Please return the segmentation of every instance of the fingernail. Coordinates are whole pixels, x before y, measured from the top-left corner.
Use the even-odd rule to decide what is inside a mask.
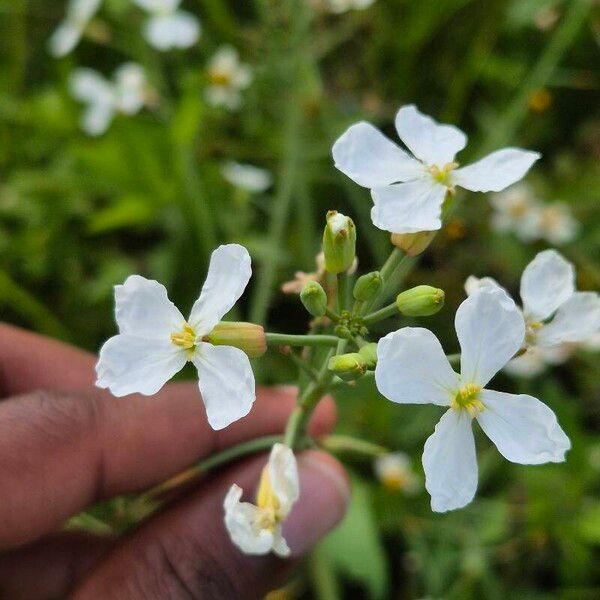
[[[283,526],[283,534],[294,556],[303,555],[314,546],[316,542],[340,522],[345,515],[350,497],[350,489],[348,480],[340,464],[331,456],[319,451],[307,451],[298,458],[300,486],[300,497]]]

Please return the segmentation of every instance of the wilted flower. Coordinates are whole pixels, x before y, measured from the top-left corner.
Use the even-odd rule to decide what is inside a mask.
[[[273,179],[271,173],[268,171],[252,165],[239,163],[234,161],[228,161],[221,166],[221,172],[225,180],[233,186],[251,193],[261,193],[265,191],[272,185]]]
[[[568,344],[584,342],[600,330],[600,296],[595,292],[577,292],[575,288],[575,271],[573,265],[555,250],[547,250],[537,254],[533,261],[525,269],[521,278],[520,293],[523,305],[523,313],[526,325],[526,335],[523,348],[527,353],[535,348],[554,349]],[[482,287],[501,288],[494,279],[487,277],[480,280],[474,277],[469,277],[465,285],[467,295]],[[552,353],[537,353],[537,358],[546,357],[552,359]],[[526,360],[521,360],[521,364],[527,366]]]
[[[326,275],[324,254],[321,252],[315,257],[316,267],[317,267],[316,271],[309,273],[298,271],[294,274],[295,278],[289,282],[285,282],[281,287],[281,291],[285,294],[300,294],[305,284],[311,281],[315,281],[319,283],[325,283]]]
[[[209,335],[242,294],[251,276],[250,256],[244,247],[235,243],[218,247],[212,254],[206,281],[187,321],[168,298],[166,288],[157,282],[135,275],[130,276],[123,285],[115,286],[115,311],[119,334],[111,338],[102,346],[96,367],[98,387],[107,388],[117,397],[135,393],[150,395],[157,393],[189,360],[198,370],[200,392],[205,405],[208,420],[213,429],[221,429],[246,415],[250,410],[255,399],[255,386],[253,373],[247,355],[240,349],[226,345],[214,345],[207,341]]]
[[[53,33],[49,41],[49,49],[51,54],[56,57],[62,57],[68,54],[76,47],[84,33],[89,23],[100,7],[102,0],[70,0],[67,9],[67,13],[65,18],[59,25]]]
[[[161,51],[167,51],[174,48],[187,48],[192,46],[198,41],[201,31],[200,22],[195,15],[179,9],[182,0],[133,0],[139,7],[151,14],[144,25],[144,36],[150,45]]]
[[[242,102],[241,91],[249,86],[252,81],[252,71],[249,65],[240,62],[238,52],[234,47],[226,45],[219,48],[210,61],[207,68],[208,74],[208,83],[205,93],[206,102],[214,106],[223,106],[231,110],[239,108]]]
[[[81,119],[81,127],[88,134],[94,136],[100,135],[106,131],[115,114],[120,113],[130,115],[137,113],[145,105],[147,89],[145,72],[137,63],[125,63],[114,72],[113,81],[108,81],[100,73],[88,68],[77,68],[70,77],[69,85],[72,96],[87,105]]]
[[[243,490],[234,483],[224,499],[225,525],[233,542],[246,554],[263,555],[272,551],[283,558],[289,556],[290,550],[281,532],[282,523],[288,515],[299,496],[299,485],[296,459],[291,449],[283,444],[277,443],[272,448],[268,463],[263,469],[259,486],[256,496],[256,505],[246,502],[240,502]]]
[[[455,325],[461,349],[461,375],[454,372],[437,338],[428,329],[407,327],[386,335],[379,343],[375,377],[378,390],[393,402],[413,404],[434,404],[449,407],[426,442],[423,456],[426,484],[434,511],[443,512],[463,507],[473,499],[477,486],[478,473],[472,424],[474,418],[506,459],[521,464],[538,464],[563,461],[571,443],[558,424],[554,413],[538,399],[528,395],[516,395],[489,390],[484,387],[521,347],[525,333],[525,326],[522,314],[507,294],[498,287],[485,287],[476,291],[462,303],[456,314]]]
[[[472,164],[462,168],[454,161],[455,155],[465,147],[468,137],[455,126],[437,124],[434,120],[420,113],[414,105],[407,105],[398,111],[395,121],[397,131],[401,139],[411,152],[412,156],[391,141],[369,123],[360,122],[350,127],[335,143],[332,150],[335,166],[358,184],[371,189],[374,205],[371,215],[374,224],[381,229],[396,233],[411,233],[441,229],[441,206],[447,193],[454,193],[456,186],[473,191],[499,191],[520,180],[539,157],[539,153],[513,148],[506,148],[495,152]]]
[[[411,495],[418,491],[419,485],[418,479],[411,467],[410,458],[404,453],[398,452],[379,455],[374,462],[374,470],[379,481],[387,488],[394,491],[401,491],[406,494]]]

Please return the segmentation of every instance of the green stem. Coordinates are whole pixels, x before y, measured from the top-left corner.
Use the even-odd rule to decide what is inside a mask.
[[[364,317],[364,324],[367,326],[393,316],[397,316],[399,312],[395,302]]]
[[[387,453],[389,450],[382,446],[371,442],[345,435],[329,435],[319,441],[319,445],[329,452],[336,453],[351,453],[374,457]]]
[[[382,298],[385,298],[392,284],[393,276],[396,271],[406,258],[406,256],[399,248],[394,248],[386,261],[380,270],[380,273],[383,280],[383,286],[379,293],[372,301],[363,303],[359,314],[365,314],[372,306],[376,306],[377,302]]]
[[[335,312],[328,308],[326,308],[326,316],[332,321],[336,323],[338,322],[340,318],[338,314],[335,313]]]
[[[311,379],[316,380],[319,374],[317,370],[299,357],[293,352],[288,352],[290,353],[285,354],[298,368],[308,374]]]
[[[274,333],[266,332],[265,336],[267,344],[273,346],[336,346],[340,339],[336,336],[330,335],[298,335]]]
[[[338,312],[340,313],[348,307],[348,283],[349,281],[347,272],[342,272],[337,275],[337,284],[338,306]]]

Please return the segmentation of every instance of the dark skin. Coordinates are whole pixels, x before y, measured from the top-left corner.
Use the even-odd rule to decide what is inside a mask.
[[[347,478],[340,464],[327,454],[316,451],[304,452],[299,458],[301,497],[285,525],[284,534],[292,550],[293,558],[285,561],[272,556],[254,557],[244,556],[230,541],[223,524],[222,501],[231,483],[239,483],[250,501],[267,455],[241,460],[208,476],[130,533],[120,538],[61,530],[64,521],[93,503],[119,495],[139,493],[218,451],[252,438],[282,432],[294,404],[295,390],[283,388],[258,389],[257,400],[249,416],[217,433],[208,426],[196,383],[169,384],[155,396],[116,398],[94,387],[94,356],[64,344],[0,323],[0,577],[0,598],[33,600],[66,597],[77,599],[146,599],[167,600],[257,598],[284,582],[298,559],[344,516],[349,492]],[[311,422],[311,433],[317,437],[331,430],[335,420],[335,406],[329,398],[321,403]]]

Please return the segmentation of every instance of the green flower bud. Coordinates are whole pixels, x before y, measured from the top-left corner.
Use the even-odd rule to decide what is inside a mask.
[[[334,329],[334,333],[339,337],[345,339],[349,339],[351,336],[351,332],[349,328],[347,326],[343,325],[337,325]]]
[[[223,345],[232,346],[240,349],[246,353],[250,358],[256,358],[261,356],[266,352],[267,346],[264,330],[262,326],[256,324],[245,322],[231,322],[223,321],[218,323],[212,331],[202,339],[214,345]]]
[[[443,290],[426,285],[420,285],[405,291],[399,294],[396,299],[396,305],[400,313],[406,316],[417,317],[434,315],[444,306],[445,294]]]
[[[315,281],[308,281],[303,287],[300,294],[301,301],[306,309],[312,316],[317,317],[323,316],[326,312],[327,304],[327,297],[326,293],[320,284]]]
[[[327,224],[324,231],[323,240],[323,249],[325,260],[325,268],[329,273],[336,274],[347,271],[352,266],[355,256],[356,234],[356,229],[352,219],[342,214],[335,211],[329,211],[327,214]]]
[[[402,250],[409,256],[414,257],[424,252],[436,235],[437,231],[422,231],[424,232],[408,233],[403,234],[393,233],[391,236],[391,241],[393,245]]]
[[[358,353],[349,353],[332,357],[329,361],[328,368],[345,381],[352,381],[357,379],[364,375],[367,369],[367,365],[362,355]]]
[[[358,301],[362,301],[363,302],[372,300],[379,292],[383,285],[383,280],[380,273],[377,271],[368,273],[358,278],[354,287],[353,294],[354,298]]]
[[[367,368],[373,370],[377,363],[377,343],[370,343],[365,345],[360,348],[359,353],[363,358],[366,364]]]

